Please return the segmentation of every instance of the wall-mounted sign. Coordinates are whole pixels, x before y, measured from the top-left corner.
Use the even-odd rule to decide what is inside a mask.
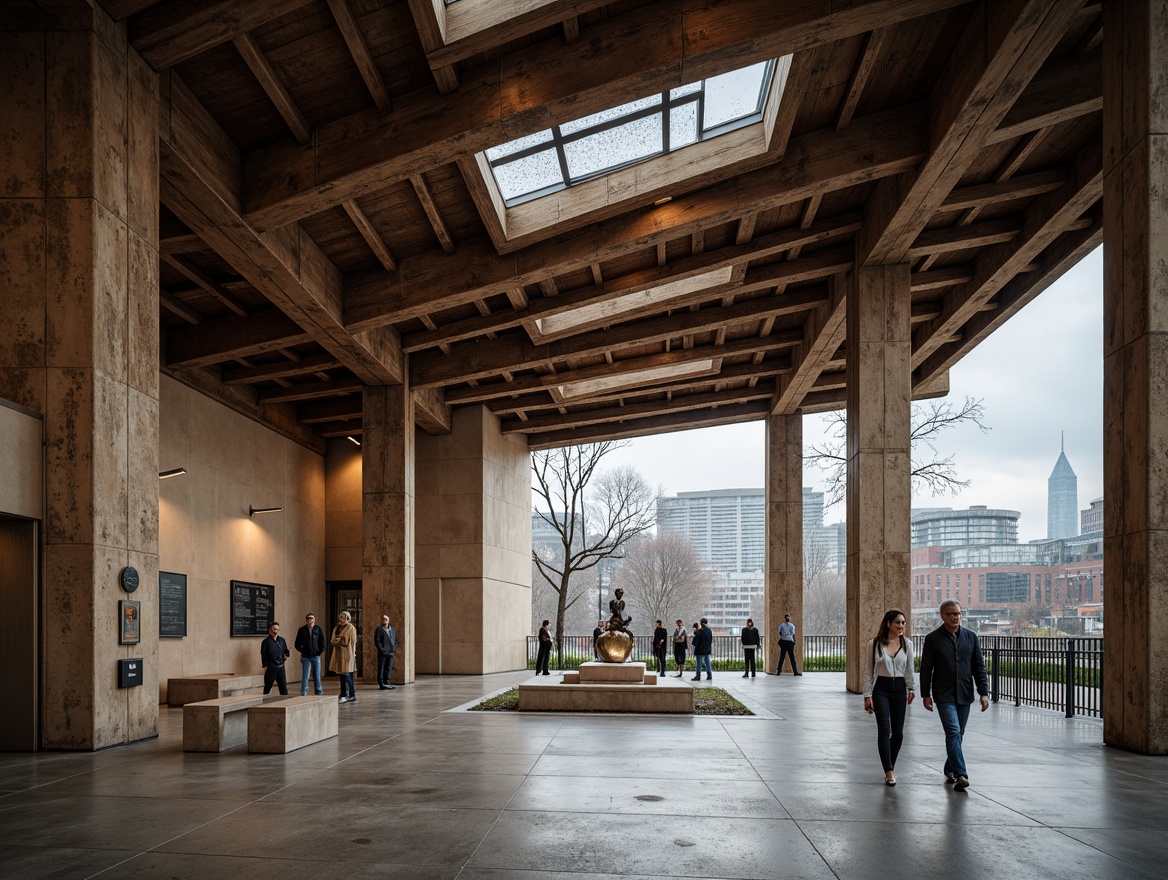
[[[159,638],[181,638],[187,636],[187,576],[183,574],[159,571]]]
[[[119,644],[139,644],[141,639],[141,621],[140,602],[133,600],[119,600],[120,633]]]
[[[274,586],[235,580],[231,580],[231,636],[236,637],[265,637],[274,619]]]
[[[121,688],[141,686],[143,683],[143,658],[133,658],[129,659],[123,659],[118,661],[119,669],[119,678],[118,687]]]
[[[136,569],[132,566],[125,566],[120,573],[120,583],[123,590],[128,593],[133,593],[139,588],[139,575]]]

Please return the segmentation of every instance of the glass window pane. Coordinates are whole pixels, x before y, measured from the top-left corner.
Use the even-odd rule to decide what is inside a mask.
[[[565,136],[602,123],[628,115],[640,110],[660,104],[661,98],[659,93],[623,105],[596,113],[564,124],[560,126],[561,133]]]
[[[500,192],[506,201],[543,188],[564,182],[556,152],[553,148],[528,157],[494,167],[493,170]]]
[[[670,99],[676,99],[700,91],[701,87],[701,80],[670,90]]]
[[[718,126],[750,115],[759,111],[761,102],[761,87],[768,65],[766,61],[755,65],[707,79],[705,83],[705,102],[703,118],[703,132]]]
[[[653,116],[637,120],[587,136],[576,141],[564,144],[569,173],[573,179],[577,179],[658,153],[662,150],[662,119],[660,113]]]
[[[695,143],[698,139],[697,126],[697,102],[693,101],[670,109],[670,151]]]
[[[510,141],[504,144],[489,148],[486,152],[487,158],[492,161],[513,154],[531,146],[550,141],[552,137],[552,131],[548,129]]]

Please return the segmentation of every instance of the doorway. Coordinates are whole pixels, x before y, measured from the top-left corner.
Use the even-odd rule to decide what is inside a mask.
[[[36,751],[39,747],[39,676],[38,525],[37,521],[0,516],[0,642],[5,648],[5,685],[0,690],[0,751]]]
[[[357,631],[356,652],[357,678],[361,678],[363,641],[362,612],[362,581],[337,581],[328,583],[329,593],[330,626],[326,631],[326,637],[330,634],[341,611],[347,611],[350,615],[352,624]]]

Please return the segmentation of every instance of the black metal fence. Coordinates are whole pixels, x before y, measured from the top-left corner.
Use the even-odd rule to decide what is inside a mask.
[[[1103,639],[1096,637],[1035,637],[984,635],[979,638],[989,675],[992,702],[1013,701],[1016,706],[1025,705],[1061,711],[1068,717],[1079,715],[1101,718],[1102,690]],[[812,635],[803,636],[803,670],[808,671],[846,671],[846,635]],[[552,665],[560,669],[577,669],[580,663],[594,659],[591,636],[564,636],[562,640],[562,654],[552,651]],[[738,636],[714,636],[712,664],[716,670],[731,671],[744,669],[741,641]],[[632,660],[654,664],[651,635],[634,636]],[[528,637],[528,668],[534,668],[538,644],[536,637]],[[915,634],[912,639],[918,667],[924,636]],[[761,648],[756,659],[760,669],[768,669],[764,652]],[[671,643],[667,653],[669,670],[675,670]],[[692,655],[688,655],[686,669],[694,669]]]

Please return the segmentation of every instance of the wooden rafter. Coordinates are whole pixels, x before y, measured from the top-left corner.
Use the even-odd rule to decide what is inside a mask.
[[[257,394],[257,400],[262,403],[283,403],[312,400],[337,396],[347,394],[360,393],[364,383],[357,379],[344,379],[335,381],[307,383],[295,385],[285,389],[264,391]]]
[[[306,144],[311,140],[311,128],[251,34],[246,32],[233,37],[232,42],[255,77],[299,143]]]
[[[631,420],[627,423],[609,423],[572,430],[560,431],[537,435],[528,442],[531,450],[583,443],[594,442],[604,439],[621,439],[666,432],[671,430],[732,424],[758,420],[767,416],[770,405],[768,401],[755,401],[746,403],[732,404],[705,411],[672,413]]]
[[[226,385],[251,384],[304,375],[308,375],[340,366],[339,362],[329,354],[311,356],[295,361],[266,365],[224,369],[220,380]]]
[[[845,128],[851,121],[863,92],[876,69],[876,63],[889,34],[889,28],[880,28],[867,34],[857,62],[853,71],[842,103],[836,116],[835,127],[838,130]]]
[[[278,309],[270,308],[250,314],[246,319],[235,315],[204,322],[198,326],[176,327],[167,333],[166,355],[167,363],[171,368],[192,368],[227,362],[236,358],[273,351],[310,341],[312,337]]]
[[[222,285],[213,279],[205,272],[185,258],[178,256],[163,256],[164,261],[178,271],[205,292],[237,315],[245,318],[248,313],[247,309]]]
[[[410,181],[429,222],[445,254],[454,254],[455,247],[454,242],[449,232],[423,175],[419,173],[409,177]]]
[[[379,113],[384,114],[392,110],[392,103],[379,70],[369,50],[363,34],[346,0],[328,0],[328,4],[342,36]]]
[[[342,203],[343,208],[366,243],[388,273],[396,272],[397,267],[396,262],[380,234],[375,229],[370,221],[354,200],[349,200]]]

